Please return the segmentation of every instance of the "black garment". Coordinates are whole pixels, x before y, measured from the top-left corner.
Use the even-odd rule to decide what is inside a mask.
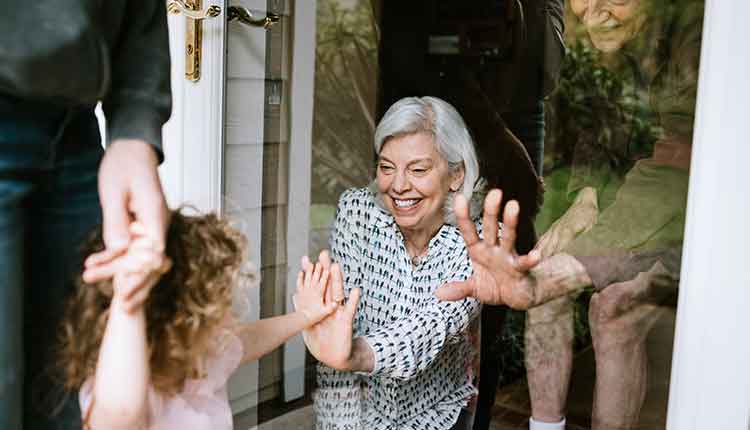
[[[544,120],[543,99],[554,87],[564,51],[563,43],[563,0],[486,0],[462,4],[454,0],[414,0],[407,2],[383,2],[381,32],[379,117],[394,102],[406,96],[437,96],[452,104],[463,117],[477,146],[481,174],[491,186],[504,190],[503,206],[510,199],[517,199],[521,206],[517,247],[520,252],[529,252],[536,240],[533,219],[541,204],[542,191],[540,179],[544,137]],[[475,430],[488,429],[500,372],[498,338],[502,330],[507,308],[498,306],[485,306],[482,313],[482,341],[479,397],[474,426]],[[459,34],[456,52],[436,46],[437,36]],[[467,18],[471,13],[484,15]]]
[[[0,0],[0,92],[23,99],[53,104],[62,107],[92,106],[101,99],[107,119],[108,139],[128,138],[141,139],[154,146],[161,155],[161,127],[171,113],[170,63],[165,4],[164,0],[44,0],[27,1],[17,0]]]
[[[564,0],[485,0],[470,3],[466,8],[494,14],[473,19],[456,17],[455,7],[459,7],[461,2],[454,0],[412,0],[408,2],[383,1],[381,28],[381,43],[379,54],[381,88],[378,103],[379,117],[396,101],[406,96],[435,95],[441,88],[425,77],[436,71],[434,63],[444,56],[445,61],[466,70],[472,70],[483,90],[500,114],[515,110],[532,108],[554,89],[564,53],[563,39],[564,27]],[[445,34],[460,34],[459,48],[463,55],[439,55],[440,50],[430,46],[434,37]],[[462,46],[480,43],[487,44],[487,39],[495,36],[499,55],[482,55]],[[486,29],[489,24],[495,26],[490,30]]]

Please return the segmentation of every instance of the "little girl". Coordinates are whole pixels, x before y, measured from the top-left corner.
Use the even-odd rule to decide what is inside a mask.
[[[79,400],[85,429],[197,429],[228,430],[232,428],[232,417],[225,386],[231,373],[241,365],[272,351],[292,336],[322,320],[337,308],[330,289],[328,269],[307,262],[297,281],[297,290],[294,298],[295,312],[246,324],[239,324],[231,313],[233,290],[257,283],[256,277],[241,271],[246,256],[244,236],[214,215],[187,216],[175,210],[167,236],[166,261],[154,250],[138,223],[131,226],[132,241],[126,253],[117,259],[112,279],[90,285],[81,280],[68,304],[63,326],[59,363],[66,388],[79,391]],[[103,250],[104,246],[100,230],[90,238],[83,251],[87,255]]]

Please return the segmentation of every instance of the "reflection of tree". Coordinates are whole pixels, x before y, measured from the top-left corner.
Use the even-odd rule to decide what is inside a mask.
[[[353,8],[345,8],[336,0],[321,0],[318,5],[317,27],[315,103],[313,134],[313,173],[312,198],[315,203],[334,203],[342,191],[349,187],[365,185],[369,176],[373,158],[371,142],[375,125],[374,117],[377,86],[377,28],[371,2],[367,0],[358,0]]]
[[[570,48],[563,65],[558,88],[548,103],[550,119],[548,141],[548,169],[572,165],[575,172],[571,192],[586,185],[597,187],[602,184],[595,182],[603,179],[601,175],[617,174],[621,175],[631,167],[633,161],[648,156],[658,133],[654,120],[654,115],[648,105],[647,98],[640,94],[633,74],[626,65],[615,72],[599,64],[599,54],[581,42],[575,42]]]

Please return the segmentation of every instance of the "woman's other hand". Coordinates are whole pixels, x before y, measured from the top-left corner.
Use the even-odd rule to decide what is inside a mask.
[[[498,243],[498,220],[500,203],[502,199],[502,191],[495,189],[489,192],[485,199],[483,219],[484,238],[480,240],[474,223],[469,216],[468,201],[462,196],[457,194],[454,208],[458,225],[467,247],[472,263],[473,275],[465,281],[446,284],[440,287],[435,293],[440,300],[457,300],[473,297],[486,304],[507,305],[515,309],[527,309],[535,304],[531,281],[527,275],[529,270],[540,262],[539,251],[533,251],[527,255],[519,256],[515,249],[516,229],[518,221],[519,206],[517,202],[511,201],[507,204],[503,216],[503,238]]]

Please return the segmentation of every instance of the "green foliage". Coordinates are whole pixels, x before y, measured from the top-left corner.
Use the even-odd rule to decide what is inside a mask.
[[[592,164],[602,169],[609,169],[622,173],[629,169],[633,161],[650,154],[659,131],[655,124],[655,116],[649,106],[646,88],[641,88],[638,82],[639,76],[633,65],[624,59],[621,64],[604,66],[601,53],[579,40],[570,47],[563,64],[558,88],[548,102],[549,122],[547,145],[549,149],[546,169],[553,169],[559,166],[584,163]]]

